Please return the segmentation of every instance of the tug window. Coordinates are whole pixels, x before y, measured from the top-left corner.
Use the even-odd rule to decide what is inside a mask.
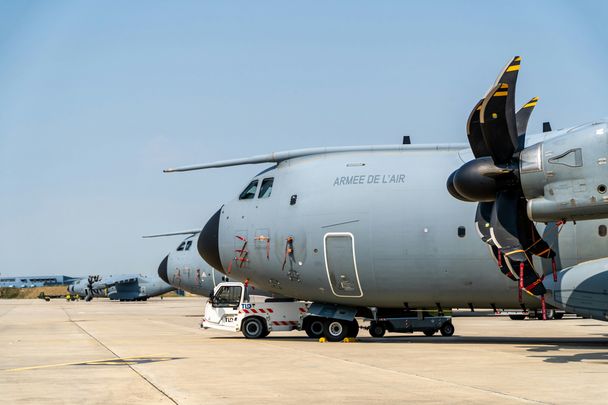
[[[255,196],[257,188],[258,182],[258,180],[254,180],[249,183],[249,184],[243,191],[239,196],[239,200],[249,199],[253,199]]]
[[[229,307],[236,308],[240,305],[241,293],[242,290],[240,286],[224,286],[214,295],[212,303],[213,307]]]
[[[272,191],[273,184],[274,178],[266,178],[262,181],[258,198],[266,198],[270,196]]]
[[[458,237],[463,238],[466,236],[466,228],[463,226],[459,226],[458,229],[457,234],[458,232]]]
[[[178,246],[177,251],[182,251],[184,250],[185,242],[183,242]]]
[[[607,229],[606,225],[600,225],[598,228],[598,233],[600,237],[605,237],[607,234]]]

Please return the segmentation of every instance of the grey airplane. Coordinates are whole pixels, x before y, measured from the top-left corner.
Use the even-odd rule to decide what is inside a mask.
[[[77,294],[85,298],[86,301],[90,301],[95,297],[107,297],[111,300],[130,301],[145,301],[149,298],[169,292],[175,289],[173,286],[169,285],[157,277],[138,274],[127,274],[123,275],[114,275],[106,276],[92,275],[77,281],[68,287],[69,294]]]
[[[229,276],[218,271],[209,266],[201,257],[197,251],[196,246],[196,238],[201,230],[188,230],[176,232],[143,236],[147,238],[167,237],[179,235],[188,235],[185,239],[179,243],[175,250],[171,251],[161,262],[158,268],[158,275],[165,282],[176,288],[198,295],[209,297],[216,285],[222,282],[226,282],[231,281]],[[246,280],[244,280],[248,287],[248,294],[271,296],[273,294],[257,289]]]
[[[309,312],[325,319],[325,335],[336,323],[351,331],[355,316],[373,317],[382,313],[424,308],[542,308],[544,304],[605,321],[608,313],[608,262],[606,258],[608,198],[606,194],[608,147],[608,122],[604,120],[567,129],[526,136],[527,121],[536,102],[534,98],[515,113],[514,90],[520,59],[515,57],[502,71],[495,85],[474,108],[467,125],[470,144],[363,146],[303,149],[165,170],[175,172],[264,163],[273,164],[252,178],[234,200],[225,203],[207,222],[197,239],[197,249],[204,260],[216,269],[238,280],[246,279],[269,291],[314,302]],[[471,201],[481,201],[480,209]]]

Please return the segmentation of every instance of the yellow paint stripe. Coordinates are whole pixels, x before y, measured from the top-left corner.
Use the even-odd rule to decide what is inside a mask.
[[[505,89],[509,87],[508,84],[504,83],[503,82],[500,86],[500,88]]]
[[[521,57],[517,57],[513,60],[516,62],[521,61]]]
[[[520,65],[512,65],[508,67],[506,71],[509,72],[514,71],[518,71],[520,69]]]
[[[506,91],[499,91],[501,92],[497,92],[493,95],[498,97],[503,96],[507,96],[508,94],[508,92]]]
[[[115,357],[111,358],[94,360],[73,362],[69,363],[64,363],[36,366],[10,369],[4,370],[8,372],[12,372],[32,370],[49,368],[66,366],[75,365],[80,365],[93,364],[103,362],[118,361],[122,361],[126,360],[123,364],[127,365],[127,361],[130,360],[145,358],[154,357],[160,357],[165,355],[147,355],[143,356],[124,357],[120,358]]]
[[[525,108],[533,107],[536,106],[537,102],[530,102],[532,103],[525,104],[524,107]]]

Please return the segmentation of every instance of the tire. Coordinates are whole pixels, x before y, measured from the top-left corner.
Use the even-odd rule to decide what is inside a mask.
[[[243,322],[241,330],[244,336],[249,339],[255,339],[259,338],[264,337],[265,330],[265,326],[260,318],[254,317],[250,317]]]
[[[553,319],[554,319],[558,320],[563,318],[564,314],[563,312],[557,312],[557,310],[554,314]]]
[[[424,335],[428,337],[433,336],[436,332],[436,330],[426,330],[422,332],[424,333]]]
[[[386,329],[384,325],[373,320],[370,324],[369,328],[369,332],[371,336],[376,338],[380,338],[384,336],[386,332]]]
[[[359,330],[359,325],[356,319],[354,319],[349,323],[348,330],[348,337],[355,338],[358,336]]]
[[[447,321],[441,326],[440,331],[443,337],[444,336],[451,336],[454,334],[455,330],[455,329],[453,325],[450,321]]]
[[[341,341],[348,336],[349,332],[349,328],[350,322],[342,320],[332,319],[325,319],[324,326],[324,336],[328,341],[332,342],[336,342]]]
[[[509,315],[509,318],[512,320],[525,320],[526,316],[527,315]]]
[[[324,336],[324,324],[325,318],[313,316],[308,316],[304,321],[303,329],[304,329],[308,337],[318,339]]]

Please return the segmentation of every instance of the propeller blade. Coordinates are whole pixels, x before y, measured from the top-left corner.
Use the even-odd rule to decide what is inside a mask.
[[[516,121],[518,137],[524,137],[526,132],[529,119],[539,99],[538,97],[534,97],[518,110],[516,114]],[[519,141],[520,149],[523,149],[523,142]]]
[[[482,241],[493,246],[494,244],[490,230],[491,226],[491,216],[494,202],[480,202],[478,204],[475,219],[475,223],[477,231]],[[497,260],[497,253],[495,256]]]
[[[483,137],[490,154],[494,160],[495,164],[503,164],[507,163],[511,160],[513,153],[518,149],[517,128],[514,103],[515,101],[515,92],[517,76],[520,66],[521,58],[515,57],[504,67],[495,84],[487,93],[481,106],[480,115],[480,121]]]
[[[473,108],[468,118],[466,127],[469,144],[473,153],[476,158],[486,156],[490,156],[490,153],[486,144],[481,130],[480,117],[481,106],[484,100],[482,98]]]
[[[517,262],[523,262],[527,260],[524,248],[521,243],[518,222],[518,207],[521,196],[521,191],[508,190],[498,193],[497,199],[493,207],[491,218],[491,235],[497,247],[501,249],[505,257]]]
[[[546,289],[542,283],[542,279],[536,272],[528,260],[524,264],[524,273],[523,281],[524,289],[530,293],[537,296],[542,295],[546,293]]]
[[[497,247],[493,245],[488,245],[490,250],[491,254],[497,263],[499,270],[506,276],[512,280],[517,280],[513,273],[508,266],[508,259],[504,258]],[[500,254],[500,258],[499,255]]]
[[[539,234],[534,224],[527,216],[523,210],[523,215],[520,215],[520,239],[527,252],[536,256],[549,259],[555,257],[556,253],[546,241]],[[525,210],[525,205],[523,209]]]
[[[508,163],[511,159],[518,146],[516,128],[511,132],[509,122],[513,121],[513,126],[515,127],[515,115],[512,108],[507,107],[508,93],[513,90],[506,84],[501,83],[492,88],[482,105],[480,113],[482,133],[486,144],[494,161],[498,165]]]

